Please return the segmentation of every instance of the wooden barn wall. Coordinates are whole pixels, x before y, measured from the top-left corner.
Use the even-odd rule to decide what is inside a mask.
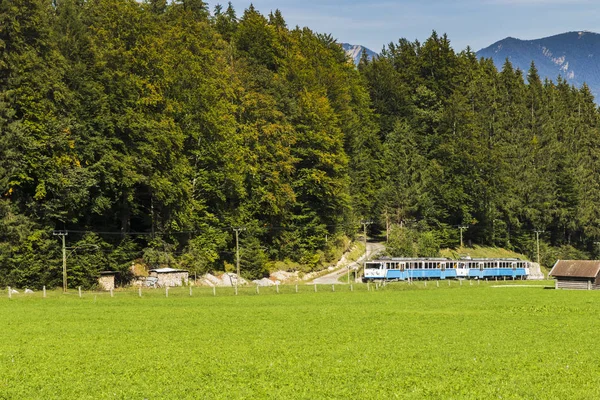
[[[592,284],[592,281],[572,280],[564,280],[558,279],[556,287],[558,289],[562,289],[581,290],[600,289],[600,285]]]

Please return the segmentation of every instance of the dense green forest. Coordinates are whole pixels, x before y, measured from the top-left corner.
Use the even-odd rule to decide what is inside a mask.
[[[525,73],[507,64],[498,72],[490,60],[478,60],[472,51],[454,52],[447,37],[433,33],[423,44],[402,39],[385,47],[380,58],[354,66],[333,37],[303,28],[289,28],[279,10],[263,16],[251,6],[238,16],[231,5],[210,10],[202,0],[146,0],[0,0],[0,285],[26,286],[61,285],[61,243],[53,230],[68,230],[70,286],[91,286],[99,270],[117,270],[125,280],[132,260],[141,259],[149,266],[172,265],[199,273],[226,268],[234,260],[235,238],[232,227],[245,227],[240,236],[243,276],[255,278],[274,267],[312,270],[327,264],[360,229],[360,220],[372,220],[371,233],[408,238],[416,244],[406,251],[427,255],[459,243],[458,226],[467,226],[463,233],[466,243],[502,246],[532,255],[534,230],[540,230],[546,264],[559,254],[587,257],[599,254],[600,228],[600,136],[597,107],[587,86],[577,90],[561,80],[541,82],[534,65]]]

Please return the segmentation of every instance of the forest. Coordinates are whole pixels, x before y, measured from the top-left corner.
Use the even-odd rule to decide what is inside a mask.
[[[60,286],[62,269],[61,242],[55,231],[68,232],[69,286],[92,287],[99,270],[120,271],[125,282],[134,259],[152,267],[173,266],[198,274],[231,268],[235,257],[235,228],[239,228],[243,276],[256,279],[274,268],[310,271],[329,265],[362,229],[361,221],[372,221],[368,234],[414,242],[401,255],[434,255],[443,247],[458,247],[461,226],[465,243],[503,247],[534,256],[536,230],[540,235],[544,266],[560,257],[587,258],[600,256],[600,137],[598,108],[588,87],[574,88],[561,79],[542,81],[533,63],[528,71],[515,70],[508,61],[499,72],[490,60],[478,59],[470,48],[455,52],[448,37],[434,32],[423,42],[401,39],[384,47],[379,58],[352,64],[334,37],[302,27],[289,27],[279,10],[264,16],[251,5],[239,14],[231,5],[210,8],[200,0],[0,0],[0,284],[21,287]]]

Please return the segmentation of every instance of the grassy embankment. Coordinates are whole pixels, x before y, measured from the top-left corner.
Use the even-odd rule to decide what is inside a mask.
[[[456,259],[462,256],[469,256],[473,258],[517,258],[525,260],[529,259],[525,255],[508,250],[503,248],[478,246],[477,245],[472,247],[461,247],[454,249],[442,249],[440,253],[442,257],[446,257]]]
[[[543,283],[538,287],[499,287],[494,283],[439,284],[419,282],[412,286],[400,283],[367,292],[365,285],[337,287],[335,292],[323,285],[316,294],[312,286],[300,285],[297,295],[294,286],[264,289],[257,295],[254,288],[243,288],[236,297],[231,289],[218,289],[214,298],[211,289],[195,289],[192,298],[186,288],[171,290],[167,299],[163,290],[145,291],[140,299],[135,291],[118,291],[112,299],[108,293],[86,294],[81,299],[75,294],[52,292],[43,300],[40,293],[0,298],[0,319],[3,323],[0,345],[0,398],[229,398],[480,398],[555,398],[584,399],[600,397],[600,353],[595,334],[600,328],[600,292],[543,290]]]

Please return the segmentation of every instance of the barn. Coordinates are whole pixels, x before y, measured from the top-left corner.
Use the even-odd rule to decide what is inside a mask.
[[[158,279],[156,283],[158,287],[164,287],[168,286],[170,287],[188,285],[188,278],[189,274],[188,271],[178,269],[168,268],[161,268],[159,269],[154,269],[150,270],[150,277],[154,277]]]
[[[596,260],[558,260],[553,267],[549,275],[555,278],[555,289],[561,289],[594,290],[600,289],[600,261]]]

